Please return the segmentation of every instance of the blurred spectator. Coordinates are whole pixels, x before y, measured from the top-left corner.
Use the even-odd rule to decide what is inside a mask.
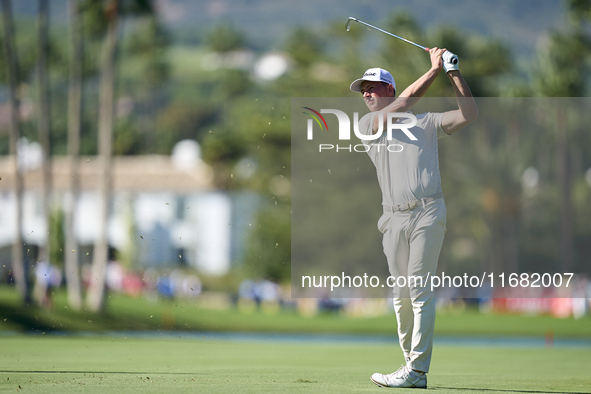
[[[174,298],[174,293],[173,282],[170,277],[165,275],[162,275],[158,278],[156,287],[159,295],[165,299],[170,299]]]
[[[52,297],[53,293],[53,289],[59,287],[62,281],[62,274],[60,270],[46,261],[39,261],[35,268],[35,284],[33,292],[35,298],[42,308],[51,308],[53,305]]]
[[[279,297],[280,292],[277,284],[268,280],[264,280],[257,283],[255,287],[255,293],[256,293],[260,303],[267,302],[279,302],[280,298]]]
[[[143,283],[144,287],[143,288],[144,294],[146,298],[153,301],[157,301],[157,284],[159,275],[156,269],[152,268],[149,268],[144,271],[142,278]]]
[[[197,297],[200,295],[202,287],[201,282],[196,275],[187,275],[182,278],[180,288],[180,295],[186,297]]]
[[[240,309],[245,312],[249,312],[256,308],[264,310],[266,312],[275,313],[281,308],[281,293],[279,285],[269,280],[254,281],[250,279],[246,279],[239,285],[239,299],[238,304]]]
[[[134,273],[128,272],[124,275],[122,282],[122,286],[124,293],[133,297],[137,297],[141,295],[144,285],[141,277]]]
[[[123,267],[120,264],[110,261],[107,266],[106,279],[106,286],[111,290],[117,292],[121,292],[123,287],[123,278],[125,274]]]
[[[245,279],[247,280],[242,281],[239,287],[239,298],[243,300],[250,300],[254,301],[256,297],[255,288],[255,282],[249,279]]]
[[[589,308],[589,299],[591,295],[588,291],[591,287],[588,280],[587,280],[586,276],[581,276],[574,281],[573,286],[573,301],[572,299],[573,317],[576,319],[582,318],[588,314]]]

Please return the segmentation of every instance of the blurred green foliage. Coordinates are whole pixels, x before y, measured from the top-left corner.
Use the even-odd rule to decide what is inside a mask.
[[[61,207],[54,207],[51,212],[49,219],[50,220],[49,229],[50,243],[49,241],[50,251],[49,262],[61,268],[64,264],[65,235],[64,234],[64,213]]]
[[[232,24],[227,23],[223,23],[216,26],[207,36],[206,41],[210,50],[214,52],[228,52],[243,48],[245,44],[245,40],[243,34],[236,29]]]
[[[214,168],[216,185],[223,190],[249,189],[259,192],[267,202],[254,225],[243,265],[255,275],[283,281],[289,280],[290,222],[290,194],[272,186],[284,179],[290,181],[291,163],[290,97],[355,97],[347,86],[367,68],[378,66],[389,69],[395,77],[399,93],[430,67],[426,53],[397,40],[381,36],[379,47],[366,47],[367,36],[381,34],[355,26],[345,33],[342,20],[313,28],[309,26],[295,28],[276,52],[287,56],[290,65],[286,73],[274,80],[263,80],[251,71],[263,54],[252,50],[258,46],[231,24],[224,21],[198,38],[176,44],[160,22],[160,16],[147,2],[127,2],[118,63],[117,116],[113,152],[118,155],[169,154],[177,141],[195,138],[201,145],[204,160]],[[500,131],[491,127],[479,135],[461,134],[456,144],[440,144],[445,193],[460,196],[463,203],[448,202],[449,229],[441,260],[460,265],[483,264],[486,259],[518,259],[528,266],[553,263],[561,249],[555,240],[560,204],[572,204],[571,221],[577,265],[582,267],[588,248],[589,231],[585,221],[590,193],[583,174],[591,165],[589,134],[579,131],[570,135],[562,160],[541,141],[551,145],[556,137],[549,130],[540,135],[511,134],[511,130]],[[585,96],[589,95],[589,0],[571,0],[563,2],[569,13],[568,24],[548,34],[546,45],[541,47],[525,75],[514,63],[516,56],[498,39],[464,33],[460,27],[424,29],[412,16],[403,12],[385,16],[385,22],[376,24],[414,41],[435,43],[460,55],[460,68],[475,96]],[[82,5],[84,34],[84,109],[81,154],[95,154],[100,46],[106,24],[101,1],[85,0]],[[52,154],[66,153],[67,36],[52,34],[50,40]],[[33,70],[36,62],[34,23],[24,19],[18,21],[17,38],[22,103],[37,96]],[[521,184],[522,172],[529,166],[539,169],[541,192],[533,199],[524,200]],[[572,201],[564,201],[557,182],[556,164],[568,157],[568,188],[572,188]],[[454,95],[448,80],[441,75],[432,86],[427,96],[437,97]],[[34,130],[35,114],[25,119],[24,130]],[[257,168],[253,176],[243,176],[242,164]],[[507,239],[518,244],[518,252],[507,251]],[[7,154],[6,139],[0,135],[0,153]],[[0,59],[0,76],[4,82],[4,62]],[[457,253],[460,249],[474,252]]]

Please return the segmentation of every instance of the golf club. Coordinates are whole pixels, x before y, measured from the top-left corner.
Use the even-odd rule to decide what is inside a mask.
[[[430,48],[425,47],[404,38],[396,35],[377,27],[360,20],[354,17],[348,17],[346,24],[346,30],[349,31],[350,27],[351,21],[355,21],[362,24],[379,31],[399,39],[420,48],[426,51],[430,51]],[[458,57],[452,53],[451,63],[458,64]],[[450,51],[445,51],[448,52]]]

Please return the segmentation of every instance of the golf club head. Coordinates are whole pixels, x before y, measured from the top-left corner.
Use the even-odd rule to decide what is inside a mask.
[[[346,31],[349,31],[351,22],[352,20],[357,21],[357,19],[353,17],[349,17],[347,20],[346,25]]]

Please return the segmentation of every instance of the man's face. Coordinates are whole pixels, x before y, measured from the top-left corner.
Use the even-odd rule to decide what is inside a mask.
[[[361,85],[360,89],[367,107],[373,112],[382,109],[390,103],[394,97],[394,90],[392,85],[382,82],[364,81]]]

